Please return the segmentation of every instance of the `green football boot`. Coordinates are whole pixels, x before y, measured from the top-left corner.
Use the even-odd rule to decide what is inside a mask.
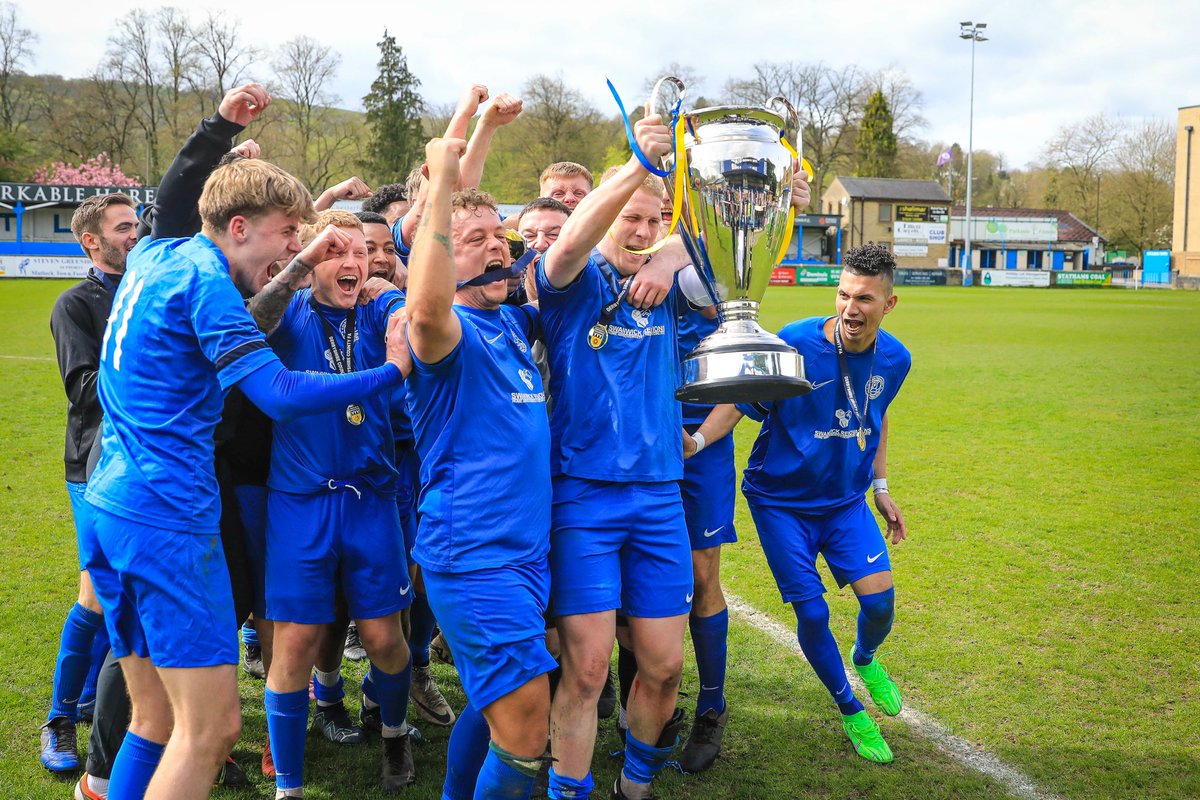
[[[851,715],[842,715],[843,728],[850,739],[858,755],[870,761],[883,764],[892,762],[894,758],[892,751],[882,736],[879,726],[864,710]]]
[[[896,684],[878,658],[875,658],[865,666],[853,665],[869,692],[874,703],[888,716],[895,716],[899,714],[902,708],[902,697]],[[850,660],[853,664],[853,649]]]

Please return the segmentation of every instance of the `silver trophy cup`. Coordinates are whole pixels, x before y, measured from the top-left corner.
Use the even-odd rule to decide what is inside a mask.
[[[680,125],[685,125],[686,166],[683,203],[678,229],[696,268],[717,305],[720,328],[701,342],[682,363],[682,383],[675,396],[681,401],[712,404],[776,400],[808,393],[813,387],[805,377],[802,357],[780,338],[764,330],[757,322],[759,306],[785,238],[793,173],[793,156],[780,140],[784,134],[799,147],[799,128],[795,110],[782,98],[773,98],[766,107],[720,106],[680,112]],[[669,121],[670,109],[683,95],[684,85],[676,77],[661,78],[651,97],[651,109]],[[673,175],[665,180],[674,200],[675,179]],[[663,159],[667,168],[674,166],[674,154]]]

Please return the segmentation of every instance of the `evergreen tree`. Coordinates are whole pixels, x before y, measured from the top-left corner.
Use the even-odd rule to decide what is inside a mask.
[[[870,97],[865,108],[858,137],[859,160],[856,175],[860,177],[895,177],[896,173],[897,138],[894,131],[894,119],[887,100],[882,91],[877,89]]]
[[[383,38],[379,43],[381,57],[378,63],[379,75],[372,84],[370,92],[363,98],[370,135],[366,157],[362,163],[373,185],[403,181],[410,169],[422,160],[425,141],[422,131],[421,115],[424,109],[424,102],[418,92],[421,81],[408,70],[406,57],[394,38],[385,30]]]

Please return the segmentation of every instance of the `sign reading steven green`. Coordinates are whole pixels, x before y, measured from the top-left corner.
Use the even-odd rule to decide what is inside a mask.
[[[795,271],[795,285],[837,285],[840,279],[841,267],[797,267]]]
[[[1091,271],[1062,271],[1054,272],[1055,286],[1106,286],[1111,285],[1112,277],[1111,272]]]

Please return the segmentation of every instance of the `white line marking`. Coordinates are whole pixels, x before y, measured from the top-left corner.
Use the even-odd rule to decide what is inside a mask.
[[[55,359],[51,357],[37,357],[13,355],[4,355],[0,354],[0,358],[4,359],[17,360],[48,362],[53,362]]]
[[[949,756],[1001,784],[1011,796],[1028,800],[1061,800],[1058,796],[1038,786],[1033,780],[985,750],[954,734],[944,725],[925,713],[913,708],[906,703],[898,718]],[[803,660],[804,656],[794,633],[766,614],[727,590],[725,596],[730,611]],[[856,674],[850,672],[848,676],[856,695],[862,697],[870,696]]]

